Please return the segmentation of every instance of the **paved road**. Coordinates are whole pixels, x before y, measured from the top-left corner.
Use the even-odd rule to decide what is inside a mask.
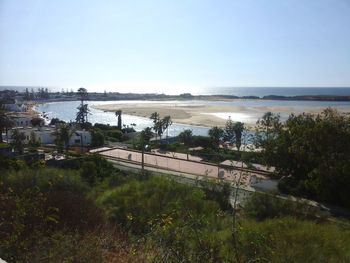
[[[249,173],[236,170],[231,170],[220,168],[218,166],[211,164],[195,161],[191,161],[170,157],[169,154],[165,155],[162,155],[146,153],[144,155],[144,162],[145,166],[157,168],[165,170],[175,171],[180,173],[184,173],[193,175],[206,176],[213,178],[221,178],[228,181],[233,182],[237,182],[241,174],[242,176],[241,181],[243,185],[249,185],[257,183],[258,181],[266,179],[264,176],[250,172]],[[110,157],[140,165],[142,161],[142,153],[140,152],[117,148],[103,151],[98,153],[106,157]]]

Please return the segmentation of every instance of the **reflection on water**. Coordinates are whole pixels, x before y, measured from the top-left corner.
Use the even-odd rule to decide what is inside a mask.
[[[217,117],[221,119],[228,120],[229,118],[233,121],[236,122],[251,123],[255,123],[256,121],[256,117],[245,113],[227,112],[219,112],[217,113],[203,113],[207,115],[212,115]]]

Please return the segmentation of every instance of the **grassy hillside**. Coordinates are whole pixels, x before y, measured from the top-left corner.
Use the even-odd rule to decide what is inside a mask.
[[[80,168],[71,169],[31,168],[17,162],[2,160],[2,168],[0,175],[0,245],[1,257],[9,262],[249,262],[350,262],[350,229],[347,224],[331,223],[324,219],[320,220],[299,211],[297,206],[291,209],[282,209],[287,203],[270,203],[263,199],[255,200],[235,217],[235,224],[231,211],[221,204],[217,196],[224,195],[224,192],[201,189],[179,184],[165,177],[155,177],[137,174],[125,174],[115,169],[108,163],[98,157],[88,157]],[[284,212],[276,214],[276,209]]]

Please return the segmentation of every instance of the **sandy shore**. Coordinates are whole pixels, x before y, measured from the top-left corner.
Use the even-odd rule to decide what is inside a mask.
[[[224,112],[228,110],[233,111],[242,111],[241,107],[231,107],[228,109],[224,106],[196,106],[198,105],[190,106],[180,106],[176,104],[162,104],[159,103],[155,104],[123,104],[97,105],[93,106],[94,108],[106,111],[115,111],[122,108],[123,114],[132,115],[136,116],[149,118],[153,112],[158,112],[162,118],[163,117],[169,115],[172,117],[173,122],[184,124],[204,126],[210,127],[215,126],[224,126],[226,121],[226,120],[213,115],[210,113],[217,113]]]
[[[273,107],[262,106],[250,107],[226,105],[201,105],[188,103],[186,104],[173,102],[175,103],[129,103],[98,105],[93,105],[94,108],[106,111],[115,111],[121,109],[124,114],[149,118],[153,112],[158,112],[162,118],[163,117],[169,114],[172,118],[173,122],[184,124],[204,126],[208,127],[219,126],[224,126],[229,115],[233,121],[241,121],[245,123],[248,128],[253,128],[257,120],[262,116],[264,112],[270,111],[275,113],[279,113],[283,116],[287,116],[292,113],[303,113],[301,112],[317,113],[321,112],[324,108],[313,107],[300,109],[296,109],[292,107],[283,106]]]

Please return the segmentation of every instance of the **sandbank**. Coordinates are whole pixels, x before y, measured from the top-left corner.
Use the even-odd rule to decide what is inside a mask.
[[[303,112],[316,113],[320,113],[324,108],[312,107],[305,107],[301,109],[286,106],[262,107],[261,106],[251,107],[228,105],[200,105],[188,103],[186,104],[176,102],[172,103],[160,103],[129,103],[94,105],[93,107],[100,110],[113,112],[117,110],[122,110],[123,114],[149,118],[153,112],[158,112],[161,118],[169,114],[174,122],[182,124],[195,125],[209,127],[217,126],[222,127],[224,126],[229,116],[230,116],[233,121],[240,121],[245,123],[248,128],[252,128],[255,126],[256,122],[265,112],[270,111],[274,113],[279,113],[283,116],[287,116],[292,113],[298,114]]]

